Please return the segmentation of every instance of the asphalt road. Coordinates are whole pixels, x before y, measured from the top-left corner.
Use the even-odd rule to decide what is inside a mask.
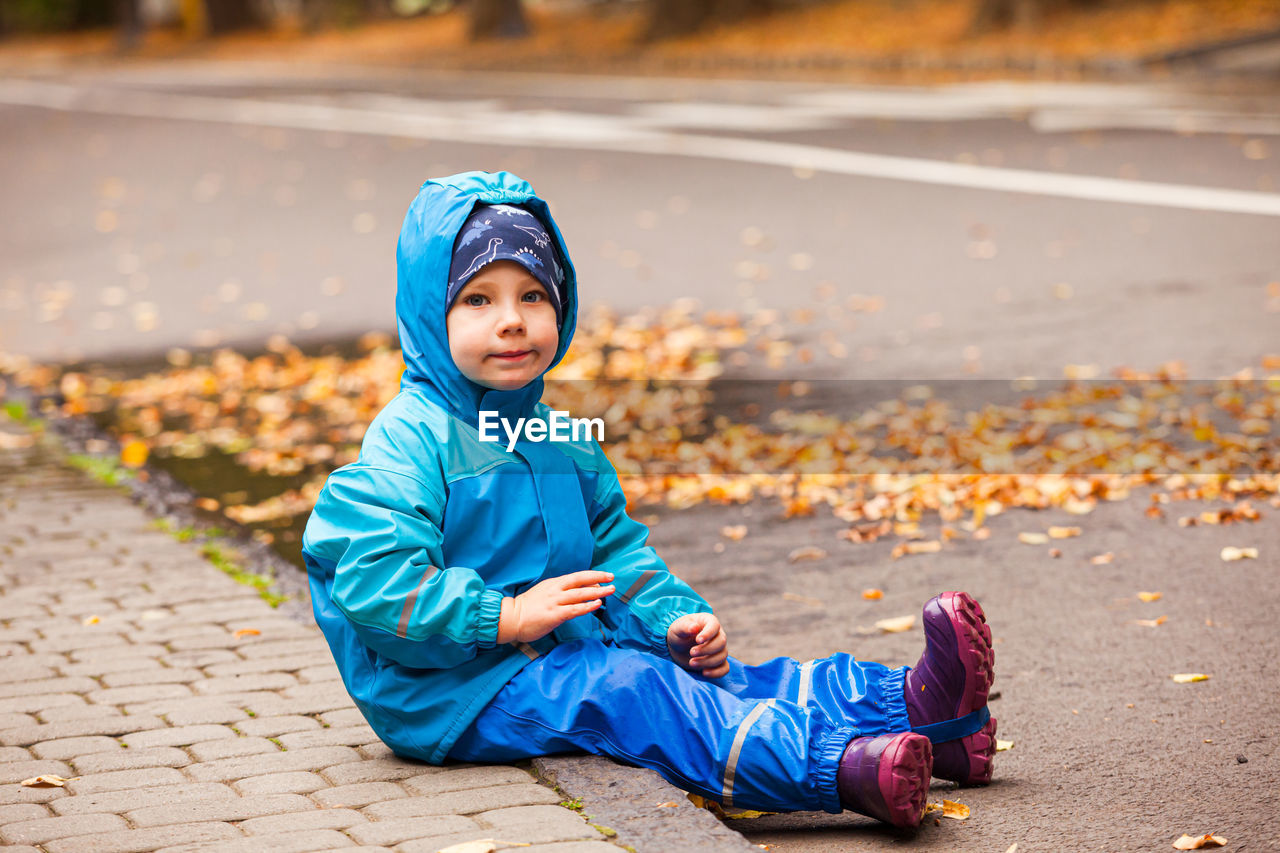
[[[1149,368],[1178,358],[1203,377],[1254,365],[1280,329],[1280,170],[1280,97],[1210,95],[1159,87],[973,86],[947,90],[857,90],[825,85],[584,79],[193,65],[173,68],[27,73],[10,68],[0,82],[0,175],[7,190],[0,202],[0,351],[62,361],[263,340],[279,332],[299,341],[329,340],[393,326],[394,253],[401,217],[422,179],[469,169],[513,169],[552,200],[579,269],[584,299],[628,311],[693,296],[709,309],[782,310],[781,331],[818,344],[812,371],[852,377],[1060,376],[1064,363]],[[884,309],[870,315],[856,310],[878,296]],[[1245,132],[1188,132],[1198,126]]]
[[[393,326],[394,251],[400,218],[422,179],[469,169],[513,169],[553,202],[581,275],[584,299],[628,312],[694,296],[708,309],[780,310],[779,332],[813,343],[816,361],[787,372],[863,378],[1059,377],[1067,364],[1150,369],[1176,358],[1196,377],[1233,373],[1280,349],[1280,109],[1272,95],[1209,95],[1160,87],[978,87],[933,91],[858,90],[820,85],[445,75],[207,65],[86,72],[8,69],[0,83],[0,352],[40,359],[113,358],[229,343],[259,346],[272,334],[320,342]],[[1164,850],[1181,833],[1223,832],[1234,850],[1280,850],[1274,815],[1280,802],[1275,571],[1280,535],[1272,507],[1257,524],[1185,529],[1143,517],[1143,497],[1098,509],[1056,560],[1015,533],[1079,520],[1014,512],[991,520],[992,539],[893,561],[887,543],[856,547],[836,539],[836,518],[783,522],[770,504],[663,513],[652,537],[661,554],[717,606],[740,658],[813,657],[840,648],[894,664],[915,662],[921,633],[865,637],[856,630],[886,616],[908,615],[940,589],[967,588],[987,607],[998,643],[995,714],[1014,749],[999,756],[996,783],[984,790],[934,792],[970,804],[974,816],[898,836],[855,816],[791,815],[740,822],[752,840],[786,851],[907,847],[935,850]],[[706,532],[741,521],[749,537],[715,552]],[[824,562],[788,565],[787,552],[813,541],[832,553]],[[1221,563],[1222,545],[1258,546],[1262,560]],[[1177,686],[1169,674],[1210,672],[1210,681]],[[1115,563],[1094,567],[1087,557],[1113,550]],[[884,588],[883,602],[862,601],[863,587]],[[1161,590],[1160,602],[1139,604],[1137,590]],[[1169,616],[1155,629],[1132,621]]]

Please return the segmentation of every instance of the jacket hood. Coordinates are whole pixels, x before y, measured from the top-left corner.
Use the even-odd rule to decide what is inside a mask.
[[[397,248],[397,322],[405,367],[400,388],[417,390],[455,416],[474,426],[480,410],[498,411],[503,418],[529,417],[542,396],[544,383],[541,375],[521,388],[504,391],[487,388],[467,378],[457,367],[450,354],[446,322],[446,296],[454,243],[461,228],[476,204],[519,204],[539,218],[553,240],[563,263],[565,304],[558,348],[548,371],[562,360],[570,345],[576,325],[577,297],[575,272],[561,234],[545,202],[535,194],[530,184],[512,173],[472,171],[426,181],[406,213]]]

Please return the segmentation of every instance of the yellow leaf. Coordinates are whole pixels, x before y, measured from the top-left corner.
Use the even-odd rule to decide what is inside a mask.
[[[1258,548],[1239,548],[1231,546],[1226,546],[1221,551],[1220,556],[1223,561],[1236,561],[1244,559],[1258,559]]]
[[[819,560],[827,557],[827,551],[819,547],[813,546],[804,546],[795,549],[790,552],[788,556],[788,561],[792,563],[808,560]]]
[[[1162,592],[1154,592],[1140,591],[1137,595],[1142,602],[1153,602],[1159,600],[1162,596]]]
[[[1048,531],[1049,537],[1055,539],[1062,539],[1076,537],[1081,535],[1082,531],[1081,527],[1051,526]]]
[[[121,463],[128,467],[141,467],[147,460],[149,452],[148,446],[143,442],[139,440],[132,440],[123,445],[121,449],[120,458]]]
[[[897,617],[878,620],[875,624],[875,628],[885,633],[896,633],[908,631],[913,627],[915,619],[915,615],[906,615],[908,616]]]
[[[1033,545],[1043,545],[1048,543],[1049,538],[1045,533],[1031,532],[1021,532],[1018,535],[1018,540],[1024,544]]]
[[[1106,552],[1090,558],[1090,563],[1093,565],[1101,565],[1110,564],[1114,559],[1114,554],[1111,552]]]
[[[1207,834],[1197,837],[1184,834],[1172,844],[1175,850],[1194,850],[1208,848],[1224,847],[1227,843],[1226,838],[1213,834]]]
[[[970,814],[970,809],[967,805],[957,802],[944,799],[942,817],[960,820],[965,820],[969,818]]]
[[[1010,740],[1004,740],[996,739],[996,752],[1008,751],[1014,747],[1014,741]]]
[[[20,782],[21,787],[47,788],[48,787],[63,787],[68,779],[55,775],[49,774],[26,779]]]
[[[260,629],[250,628],[242,628],[234,631],[234,636],[237,640],[247,636],[257,636],[261,634]]]
[[[914,554],[935,553],[940,551],[942,546],[941,542],[937,540],[931,540],[929,541],[910,541],[905,543],[905,552],[909,554]]]
[[[751,810],[744,810],[728,813],[724,816],[728,819],[753,819],[765,816],[773,815],[778,813],[765,811]]]
[[[99,617],[95,615],[90,615],[82,620],[82,624],[87,626],[92,625],[98,624],[100,621]]]
[[[725,816],[724,808],[719,803],[695,794],[687,794],[688,799],[698,808],[703,808],[721,818]]]
[[[881,600],[883,597],[883,592],[879,589],[873,588],[863,589],[861,594],[864,599],[869,601],[876,600]]]
[[[733,526],[725,526],[721,528],[721,535],[733,541],[739,541],[744,538],[747,534],[748,529],[746,525],[737,525]]]
[[[674,808],[678,807],[678,803],[673,801],[669,801],[658,804],[657,808]]]
[[[1018,846],[1018,842],[1014,842],[1004,853],[1016,853]]]
[[[1170,676],[1175,683],[1183,684],[1187,683],[1200,682],[1209,680],[1210,675],[1201,673],[1181,673]]]
[[[1155,619],[1134,620],[1133,624],[1145,627],[1157,627],[1163,624],[1167,621],[1167,616],[1163,615]]]

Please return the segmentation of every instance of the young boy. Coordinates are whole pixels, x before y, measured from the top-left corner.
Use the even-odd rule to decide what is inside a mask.
[[[471,172],[426,182],[408,211],[399,240],[397,312],[405,366],[401,390],[371,424],[358,461],[331,474],[308,523],[303,544],[315,612],[350,694],[379,737],[398,754],[439,764],[449,760],[502,762],[565,751],[595,752],[654,769],[674,784],[728,805],[773,810],[853,810],[902,827],[921,822],[930,775],[972,784],[990,781],[995,725],[985,708],[994,662],[982,608],[964,593],[944,593],[925,605],[926,650],[917,667],[892,669],[839,654],[803,664],[784,657],[750,667],[729,656],[725,632],[707,602],[669,571],[647,541],[648,529],[630,518],[615,471],[595,440],[538,441],[530,430],[514,442],[483,440],[485,423],[547,418],[542,377],[570,348],[578,304],[575,272],[549,209],[526,182],[508,173]]]

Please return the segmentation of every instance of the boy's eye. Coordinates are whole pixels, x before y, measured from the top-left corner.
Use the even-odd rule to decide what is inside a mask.
[[[465,299],[466,304],[474,306],[481,305],[486,298],[479,294],[470,294]]]
[[[544,298],[544,294],[540,291],[531,291],[526,293],[524,297],[526,301],[538,301]]]

